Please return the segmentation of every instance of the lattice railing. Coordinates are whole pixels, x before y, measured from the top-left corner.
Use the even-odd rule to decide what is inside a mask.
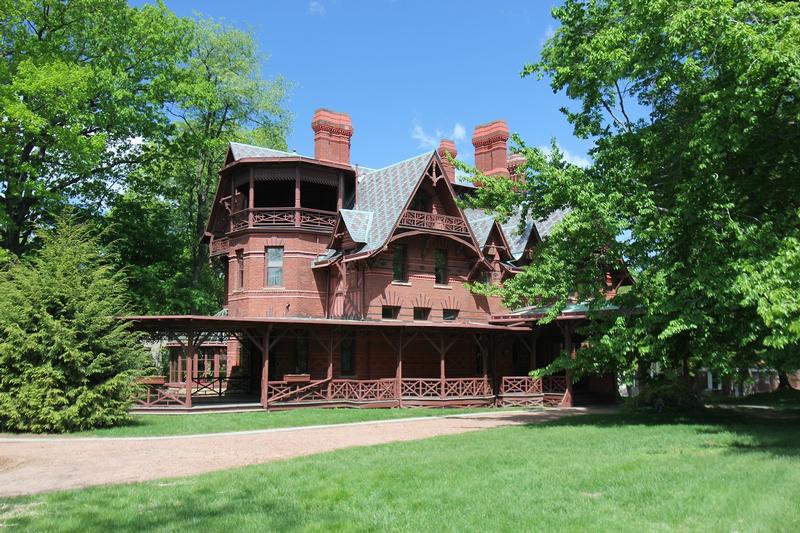
[[[236,393],[245,392],[248,387],[250,378],[247,376],[238,376],[234,377],[202,378],[193,380],[192,395],[213,395],[222,396],[228,393]]]
[[[545,376],[542,380],[543,393],[549,393],[562,394],[566,392],[567,388],[567,383],[566,376],[552,375],[554,376]]]
[[[518,395],[537,395],[543,393],[543,384],[541,379],[537,378],[532,378],[528,376],[505,376],[501,378],[500,391],[501,395],[517,394]]]
[[[265,208],[263,209],[256,209],[252,210],[253,214],[253,227],[270,226],[295,226],[295,213],[294,209],[277,209]]]
[[[229,240],[226,236],[221,238],[213,238],[211,242],[210,252],[212,256],[223,255],[228,253],[229,249]]]
[[[468,230],[465,222],[461,217],[408,210],[403,215],[400,221],[400,225],[404,227],[434,229],[463,234],[467,234]]]
[[[424,379],[402,379],[401,386],[401,396],[404,398],[438,398],[441,394],[440,379]]]
[[[490,396],[492,394],[488,379],[480,378],[449,378],[445,380],[445,397],[457,397],[457,398]]]
[[[332,212],[307,208],[296,209],[292,208],[256,208],[241,210],[231,215],[231,231],[235,231],[249,227],[303,227],[323,229],[333,229],[336,219],[336,214]]]
[[[186,396],[178,389],[172,389],[163,384],[141,384],[142,389],[133,397],[134,401],[138,406],[147,407],[164,407],[180,405],[181,406],[187,406]]]
[[[328,390],[328,399],[333,400],[364,401],[372,401],[391,400],[396,398],[396,380],[392,379],[380,379],[376,380],[332,380],[329,385]]]
[[[269,402],[300,402],[323,401],[327,399],[327,387],[330,380],[321,380],[308,383],[291,383],[284,381],[274,381],[268,382],[267,395]]]
[[[327,228],[333,229],[336,219],[336,215],[329,212],[310,209],[300,209],[300,226],[308,227]]]

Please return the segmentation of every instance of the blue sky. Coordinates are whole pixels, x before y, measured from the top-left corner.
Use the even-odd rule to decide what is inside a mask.
[[[556,24],[550,15],[551,1],[497,1],[327,0],[258,1],[254,0],[192,1],[165,0],[166,5],[179,15],[191,15],[194,11],[254,32],[262,51],[269,56],[262,69],[266,78],[279,74],[295,84],[286,105],[294,118],[287,145],[303,154],[313,154],[313,133],[310,127],[312,112],[321,106],[351,114],[355,131],[352,141],[351,162],[370,167],[380,167],[435,147],[442,136],[455,139],[461,160],[472,162],[471,136],[475,126],[501,117],[531,145],[548,145],[553,136],[577,163],[584,159],[589,143],[572,137],[572,129],[558,110],[569,102],[563,94],[553,94],[547,81],[518,76],[524,64],[536,60],[546,37],[551,35]]]

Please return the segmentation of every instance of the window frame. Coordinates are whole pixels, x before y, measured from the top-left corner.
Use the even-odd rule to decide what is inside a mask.
[[[398,320],[401,308],[400,306],[384,305],[382,307],[382,315],[381,320]],[[392,315],[387,317],[387,314]]]
[[[444,286],[449,285],[448,258],[447,249],[441,248],[436,248],[434,256],[434,284]]]
[[[457,321],[459,314],[460,309],[442,308],[442,321]],[[451,319],[446,317],[451,316]]]
[[[244,262],[244,249],[238,249],[235,253],[237,266],[236,271],[236,275],[235,290],[244,290],[244,279],[245,275]]]
[[[430,307],[413,307],[413,320],[418,321],[429,321],[430,317],[431,309]],[[418,317],[418,312],[421,311],[424,315],[423,319]]]
[[[265,277],[264,281],[265,287],[276,288],[284,287],[284,263],[285,251],[283,246],[267,246],[264,250]],[[280,250],[280,262],[279,266],[276,264],[271,264],[270,253],[271,250]],[[279,283],[270,283],[271,278],[270,273],[276,271],[280,274]]]
[[[403,244],[395,244],[393,248],[392,269],[392,281],[404,283],[408,281],[408,260],[407,245]],[[398,277],[398,269],[402,269],[402,273]]]

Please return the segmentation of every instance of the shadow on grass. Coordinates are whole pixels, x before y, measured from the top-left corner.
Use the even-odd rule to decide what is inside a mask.
[[[800,417],[792,419],[775,419],[756,413],[745,413],[737,411],[723,411],[715,409],[699,409],[688,411],[647,412],[623,411],[615,413],[589,414],[564,417],[547,422],[546,426],[573,427],[588,427],[607,428],[633,426],[692,426],[696,433],[706,435],[732,435],[732,441],[721,444],[731,453],[761,452],[784,457],[800,457]],[[525,427],[534,428],[538,424],[529,424]]]

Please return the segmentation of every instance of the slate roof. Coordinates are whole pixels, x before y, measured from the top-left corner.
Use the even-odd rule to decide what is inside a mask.
[[[350,236],[354,242],[361,243],[367,243],[373,218],[373,212],[367,211],[345,209],[341,209],[339,212]]]
[[[519,259],[522,255],[529,240],[532,231],[535,228],[540,238],[543,239],[550,235],[555,225],[559,222],[569,213],[569,209],[561,209],[553,212],[547,218],[535,221],[529,218],[526,222],[522,232],[519,231],[520,221],[520,213],[511,217],[501,226],[508,240],[512,255],[515,259]]]
[[[385,245],[390,236],[391,231],[398,221],[403,211],[425,170],[436,153],[431,151],[394,164],[362,175],[358,179],[357,187],[358,189],[356,211],[366,211],[375,213],[369,230],[365,246],[358,253],[371,252],[381,248]]]
[[[464,209],[464,213],[478,244],[481,248],[486,245],[492,227],[495,220],[494,216],[485,212],[481,209],[468,208]]]
[[[273,157],[306,157],[294,152],[290,152],[260,147],[242,143],[230,142],[229,145],[235,162],[243,158],[256,157],[268,158]]]

